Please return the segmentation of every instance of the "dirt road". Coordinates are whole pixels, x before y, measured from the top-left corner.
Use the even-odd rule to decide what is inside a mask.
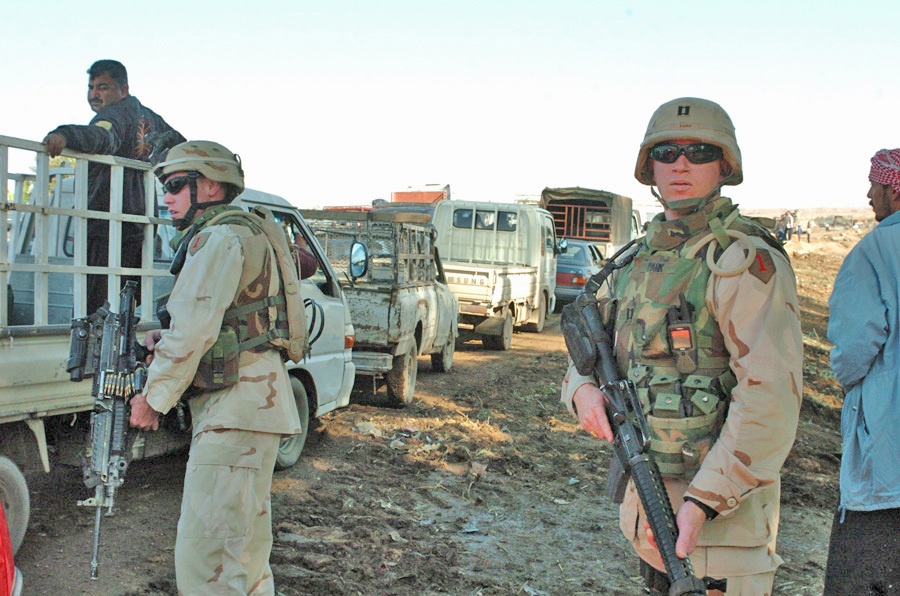
[[[416,403],[404,410],[387,409],[357,395],[360,402],[327,416],[314,427],[301,460],[293,469],[276,473],[273,490],[275,542],[272,563],[280,594],[417,595],[514,595],[643,594],[635,558],[618,529],[616,510],[603,494],[610,449],[578,430],[573,419],[558,402],[559,384],[566,365],[565,346],[554,314],[542,334],[515,333],[510,352],[485,351],[477,341],[460,346],[450,373],[431,373],[428,359],[420,358]],[[92,516],[74,503],[87,495],[76,469],[61,468],[34,482],[32,526],[16,561],[26,576],[27,594],[174,595],[173,548],[185,455],[133,463],[119,497],[120,513],[103,521],[100,580],[88,581]],[[828,369],[826,333],[827,299],[836,269],[854,238],[838,238],[818,243],[791,245],[803,310],[805,349],[805,398],[798,438],[786,465],[779,550],[786,562],[775,579],[779,596],[820,594],[832,511],[836,501],[840,445],[837,385]]]

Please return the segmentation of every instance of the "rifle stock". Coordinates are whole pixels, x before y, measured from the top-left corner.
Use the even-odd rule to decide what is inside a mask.
[[[606,413],[614,434],[613,450],[621,472],[621,482],[616,482],[612,477],[608,490],[621,496],[628,476],[633,480],[670,580],[669,596],[706,595],[706,584],[694,575],[689,559],[678,559],[675,549],[678,532],[675,516],[661,474],[649,451],[649,429],[633,382],[620,378],[614,352],[614,337],[610,330],[615,323],[615,301],[610,301],[608,323],[604,323],[595,294],[613,271],[627,265],[631,259],[631,255],[619,261],[619,257],[631,247],[632,242],[607,261],[602,270],[591,278],[583,291],[573,303],[564,307],[561,324],[568,351],[580,374],[592,376],[607,398],[605,405]]]
[[[72,382],[93,376],[90,440],[82,455],[83,480],[88,488],[94,488],[94,496],[77,502],[79,506],[96,507],[90,576],[92,580],[98,578],[100,531],[103,509],[108,516],[114,515],[116,490],[124,483],[125,474],[131,458],[131,445],[137,433],[130,428],[130,398],[142,390],[146,372],[143,362],[145,353],[136,341],[136,330],[139,319],[135,314],[136,281],[127,281],[120,294],[119,313],[110,311],[108,303],[91,316],[73,320],[70,356],[67,367]]]

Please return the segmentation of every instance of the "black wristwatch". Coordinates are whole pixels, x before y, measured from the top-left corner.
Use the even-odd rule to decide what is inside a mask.
[[[714,519],[718,516],[718,512],[713,509],[704,503],[700,501],[695,498],[689,496],[685,496],[684,499],[685,501],[689,501],[697,505],[704,513],[708,521]]]

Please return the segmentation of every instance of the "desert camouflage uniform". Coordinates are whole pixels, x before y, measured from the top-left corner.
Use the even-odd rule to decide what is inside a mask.
[[[717,512],[715,519],[706,522],[691,560],[698,577],[729,578],[728,594],[769,594],[775,569],[783,562],[775,551],[780,505],[780,469],[795,439],[802,393],[802,344],[794,274],[785,256],[762,239],[752,224],[737,215],[729,199],[722,198],[706,206],[702,211],[677,220],[657,219],[652,223],[637,258],[617,276],[616,354],[621,373],[634,380],[648,416],[670,397],[684,394],[694,417],[707,415],[697,407],[720,396],[726,409],[710,409],[707,419],[718,439],[704,449],[701,438],[683,453],[699,457],[694,467],[689,458],[656,453],[675,511],[688,495]],[[693,258],[684,258],[687,251],[711,232],[708,221],[715,219],[749,235],[757,253],[749,268],[735,276],[710,275],[703,248]],[[664,306],[678,306],[680,292],[684,292],[693,309],[692,321],[701,352],[706,352],[699,369],[679,366],[668,342]],[[641,558],[664,572],[661,556],[648,542],[643,525],[644,515],[635,487],[630,481],[620,511],[620,527]],[[570,366],[562,385],[562,400],[571,411],[573,395],[582,384],[595,382]],[[716,263],[725,270],[738,268],[748,254],[742,242],[734,242],[718,256]],[[678,438],[654,428],[654,447]],[[692,279],[679,285],[679,273]],[[673,390],[673,380],[679,380],[682,386]]]
[[[290,387],[288,375],[279,352],[269,349],[259,352],[241,352],[238,383],[221,389],[204,391],[189,400],[193,424],[193,434],[175,550],[176,575],[180,594],[274,594],[274,583],[268,561],[272,545],[270,487],[280,436],[301,432],[300,421]],[[147,383],[147,402],[156,410],[164,413],[173,408],[184,391],[194,382],[200,358],[216,341],[226,310],[235,304],[245,304],[278,292],[278,275],[270,245],[262,234],[255,235],[250,227],[238,225],[201,226],[228,206],[205,210],[196,220],[202,228],[190,241],[186,262],[177,278],[167,305],[173,321],[156,348]],[[251,324],[265,325],[250,314]]]

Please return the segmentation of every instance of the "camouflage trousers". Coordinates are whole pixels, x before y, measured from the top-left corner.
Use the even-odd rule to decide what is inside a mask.
[[[239,430],[226,429],[199,433],[193,438],[185,477],[183,497],[175,548],[175,563],[178,591],[181,596],[220,595],[274,596],[274,581],[269,563],[272,541],[270,489],[280,435]]]

